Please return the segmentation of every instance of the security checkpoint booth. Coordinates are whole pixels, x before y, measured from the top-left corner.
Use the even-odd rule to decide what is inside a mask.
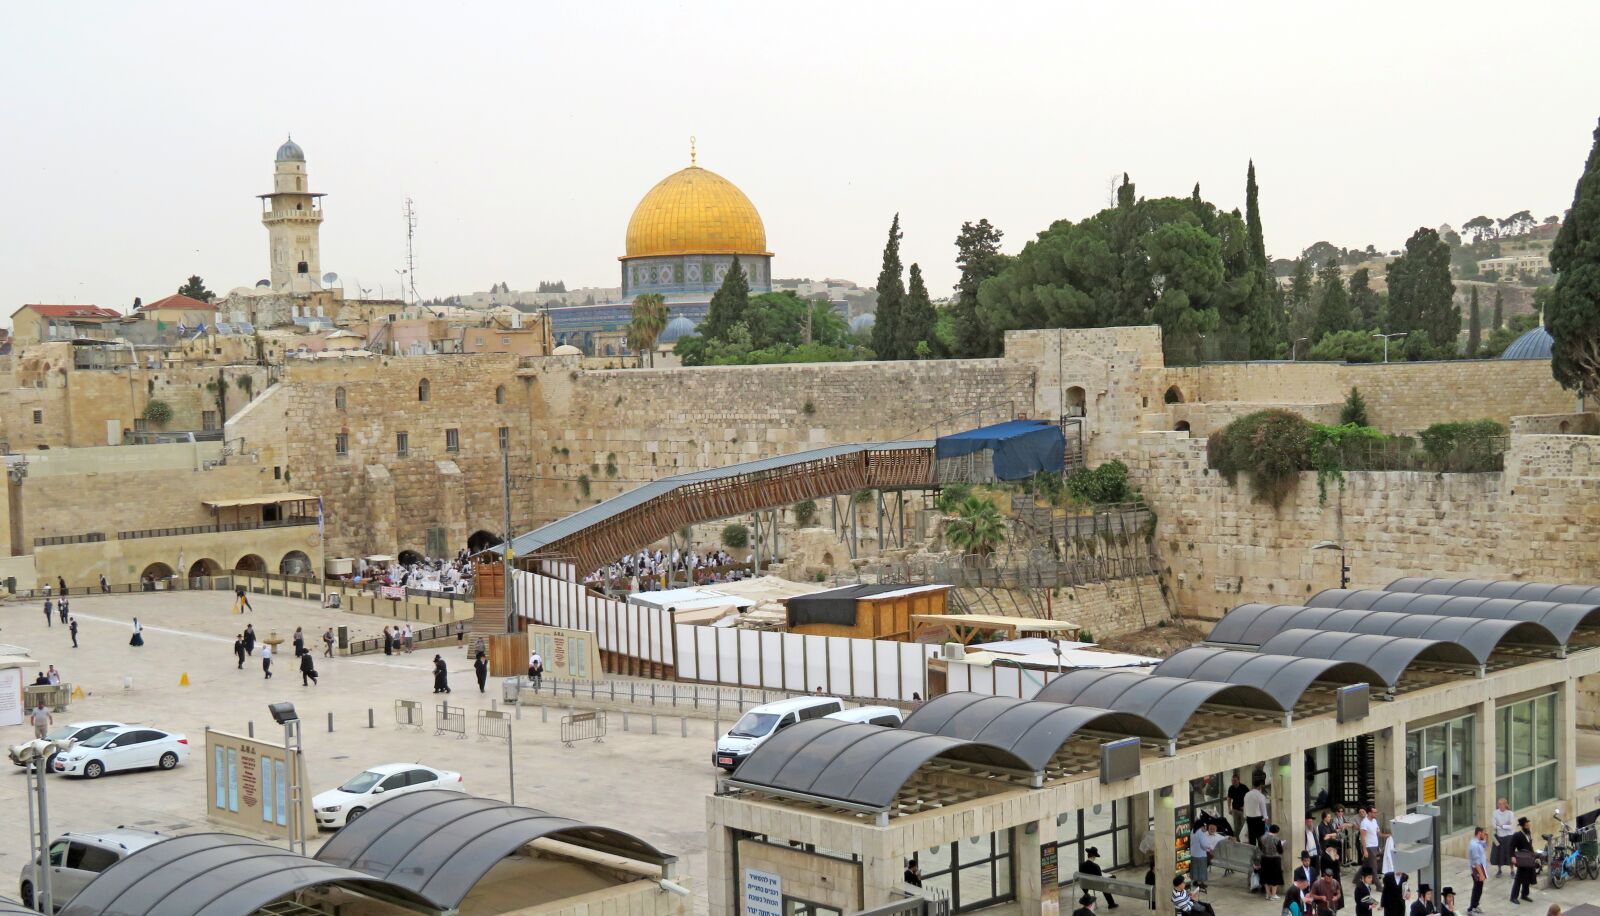
[[[1155,882],[1149,906],[1170,913],[1171,878],[1188,870],[1188,825],[1202,811],[1222,814],[1228,774],[1260,772],[1292,866],[1300,824],[1320,800],[1306,792],[1325,749],[1364,744],[1371,756],[1371,799],[1387,825],[1423,804],[1408,773],[1434,765],[1441,845],[1448,855],[1463,852],[1471,820],[1486,824],[1496,796],[1526,785],[1524,812],[1547,832],[1554,807],[1585,812],[1600,803],[1600,785],[1578,785],[1575,729],[1577,680],[1600,672],[1600,616],[1565,633],[1558,629],[1440,622],[1447,614],[1411,614],[1409,620],[1350,616],[1321,618],[1318,630],[1288,611],[1248,612],[1222,632],[1239,642],[1182,649],[1147,674],[1124,670],[1073,671],[1053,679],[1032,701],[963,692],[933,697],[896,731],[822,720],[789,727],[751,755],[709,798],[709,897],[712,916],[759,912],[848,914],[923,895],[952,910],[1042,913],[1071,909],[1081,888],[1109,889],[1096,879],[1075,880],[1084,852],[1093,845],[1118,897],[1140,899],[1148,868]],[[904,881],[912,862],[921,870],[921,888]],[[1138,851],[1148,831],[1150,855]]]

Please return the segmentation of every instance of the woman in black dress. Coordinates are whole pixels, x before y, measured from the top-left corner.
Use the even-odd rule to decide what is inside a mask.
[[[484,652],[480,650],[475,654],[474,669],[478,685],[481,693],[485,692],[487,676],[488,676],[488,666]]]
[[[1259,867],[1259,878],[1266,901],[1279,899],[1277,893],[1284,883],[1284,874],[1282,868],[1283,843],[1279,834],[1279,828],[1274,823],[1258,843],[1261,855]]]
[[[436,654],[433,662],[434,666],[434,693],[451,693],[448,683],[447,667],[441,656]]]
[[[139,622],[137,617],[134,617],[132,624],[132,634],[129,645],[135,647],[141,647],[145,644],[142,635],[142,627]]]
[[[385,656],[392,656],[394,645],[394,639],[389,627],[385,626],[383,633],[383,647]]]

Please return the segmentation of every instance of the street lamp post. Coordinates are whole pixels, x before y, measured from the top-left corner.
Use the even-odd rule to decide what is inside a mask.
[[[1296,361],[1296,351],[1299,342],[1306,342],[1310,339],[1307,337],[1300,337],[1293,340],[1291,344],[1291,361]]]
[[[42,912],[53,913],[52,873],[48,857],[50,849],[45,766],[53,754],[71,747],[74,742],[70,740],[60,742],[40,738],[11,747],[8,752],[12,761],[24,766],[30,783],[27,788],[29,795],[30,833],[33,833],[34,822],[35,796],[38,814],[36,834],[30,836],[30,847],[37,845],[37,853],[34,859],[36,901]]]
[[[1312,546],[1312,550],[1335,550],[1339,551],[1340,573],[1340,580],[1339,585],[1340,589],[1347,589],[1349,585],[1349,576],[1350,568],[1346,562],[1346,555],[1344,546],[1331,541],[1323,540]]]
[[[1376,333],[1371,336],[1384,339],[1384,357],[1383,362],[1387,364],[1389,361],[1389,342],[1392,338],[1396,339],[1406,337],[1408,332],[1400,332],[1396,333]]]
[[[290,807],[288,821],[288,847],[291,852],[298,850],[303,856],[306,852],[305,825],[302,818],[302,784],[301,763],[303,756],[300,738],[300,720],[292,703],[288,702],[269,703],[269,711],[274,721],[284,727],[284,748],[290,770]]]

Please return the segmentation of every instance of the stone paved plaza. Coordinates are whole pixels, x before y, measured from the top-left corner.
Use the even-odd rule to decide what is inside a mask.
[[[72,650],[67,630],[59,622],[47,630],[40,602],[12,602],[0,608],[0,643],[24,646],[42,667],[51,664],[88,694],[55,722],[109,719],[181,731],[190,738],[191,758],[175,772],[112,773],[96,781],[52,777],[48,786],[52,833],[99,830],[121,824],[175,832],[227,829],[208,824],[204,816],[205,768],[200,745],[205,725],[242,732],[250,720],[264,739],[282,735],[267,713],[268,702],[292,700],[302,718],[311,794],[332,788],[371,764],[414,761],[463,772],[470,793],[508,800],[505,744],[473,737],[475,714],[500,696],[496,678],[480,696],[464,649],[418,649],[411,655],[321,659],[320,635],[328,625],[352,625],[352,638],[381,631],[382,620],[320,609],[312,602],[251,595],[255,611],[243,619],[230,613],[230,592],[180,592],[72,599],[72,614],[80,619],[80,648]],[[659,735],[650,735],[647,720],[633,718],[633,732],[624,734],[615,716],[606,742],[562,748],[556,709],[545,723],[535,706],[514,723],[518,804],[630,831],[680,857],[680,873],[693,883],[697,910],[705,910],[705,798],[713,789],[711,720],[690,718],[685,739],[676,720],[662,721]],[[256,658],[237,671],[231,641],[248,620],[262,637],[275,627],[286,640],[301,625],[318,652],[319,687],[302,687],[289,642],[274,660],[275,678],[265,681]],[[16,897],[16,875],[29,857],[23,772],[5,762],[0,797],[0,896]],[[439,650],[450,666],[451,702],[466,708],[469,738],[434,736],[431,661]],[[420,700],[428,709],[425,732],[401,731],[393,725],[396,699]],[[0,729],[0,740],[8,746],[32,737],[27,726]],[[144,626],[145,647],[128,646],[135,614]],[[365,728],[368,708],[374,709],[376,728]],[[335,732],[327,733],[327,713],[333,712]],[[321,839],[311,835],[308,849],[314,853]],[[133,677],[133,689],[123,689],[124,676]]]

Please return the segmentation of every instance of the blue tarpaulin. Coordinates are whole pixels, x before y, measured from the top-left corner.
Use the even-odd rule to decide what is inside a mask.
[[[1015,480],[1027,478],[1041,471],[1061,472],[1064,468],[1065,442],[1061,429],[1052,423],[1036,420],[1015,420],[938,438],[935,445],[935,458],[940,459],[963,457],[982,450],[992,450],[995,477],[1000,480]]]

